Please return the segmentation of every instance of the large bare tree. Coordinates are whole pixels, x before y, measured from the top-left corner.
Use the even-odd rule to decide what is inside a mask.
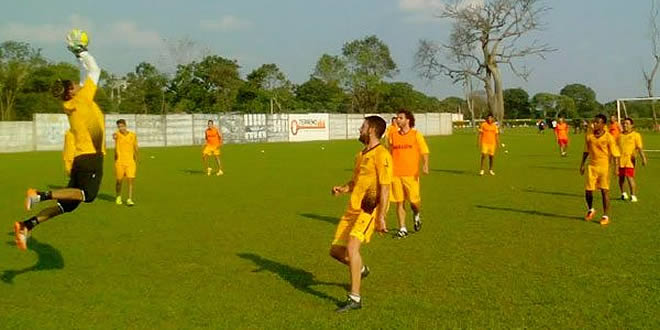
[[[421,40],[416,55],[416,67],[422,76],[429,79],[434,79],[444,74],[452,78],[454,83],[464,83],[467,76],[476,78],[483,83],[487,98],[489,109],[501,121],[504,116],[503,84],[500,66],[508,66],[514,74],[524,79],[528,78],[530,71],[525,67],[520,67],[514,62],[518,59],[534,55],[544,58],[544,54],[555,50],[548,45],[535,40],[527,41],[531,33],[542,28],[541,17],[550,9],[538,0],[486,0],[482,3],[456,0],[444,6],[438,17],[442,19],[449,19],[453,21],[452,29],[448,43],[439,44],[428,40]]]
[[[660,65],[660,29],[658,25],[659,14],[659,10],[657,6],[656,0],[651,0],[651,6],[649,24],[650,39],[652,44],[651,50],[654,63],[651,71],[642,70],[646,89],[649,98],[654,96],[654,80]],[[657,119],[656,108],[656,102],[652,100],[652,112],[654,123],[654,129],[656,130],[660,129]]]

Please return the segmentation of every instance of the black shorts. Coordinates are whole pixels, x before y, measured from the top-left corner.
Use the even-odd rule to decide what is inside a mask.
[[[74,158],[71,171],[68,187],[80,189],[84,192],[84,202],[92,202],[96,197],[100,188],[103,174],[103,154],[85,154]]]

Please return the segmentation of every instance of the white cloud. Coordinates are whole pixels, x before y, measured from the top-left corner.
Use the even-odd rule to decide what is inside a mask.
[[[440,10],[447,4],[453,4],[455,0],[399,0],[399,8],[405,11],[429,12],[428,11],[436,12]],[[459,8],[474,7],[480,7],[484,5],[484,0],[459,0]]]
[[[60,43],[64,44],[66,33],[73,28],[79,28],[89,32],[91,47],[95,45],[126,45],[138,48],[156,48],[162,45],[162,39],[158,32],[141,28],[136,23],[129,21],[118,21],[102,26],[97,26],[89,19],[76,14],[72,14],[68,19],[66,23],[52,23],[31,25],[20,23],[9,22],[0,25],[0,33],[2,39],[9,40],[13,39],[27,42]]]
[[[240,30],[249,28],[253,25],[251,21],[243,19],[230,15],[226,15],[217,20],[204,20],[200,21],[200,27],[206,30],[217,31],[227,31]]]

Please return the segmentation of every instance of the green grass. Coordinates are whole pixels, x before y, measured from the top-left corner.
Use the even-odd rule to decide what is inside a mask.
[[[580,220],[584,213],[583,182],[577,171],[582,148],[582,138],[574,136],[569,158],[559,158],[551,134],[539,135],[531,130],[509,130],[502,138],[510,153],[497,156],[496,177],[477,177],[476,136],[464,133],[427,139],[431,150],[431,174],[422,179],[424,230],[404,240],[376,236],[361,252],[373,272],[363,284],[364,309],[341,316],[333,312],[337,302],[344,299],[348,270],[327,255],[337,220],[346,207],[347,197],[331,198],[330,186],[348,181],[358,141],[287,144],[229,145],[224,148],[225,177],[206,177],[200,170],[199,147],[142,149],[134,208],[114,206],[111,156],[107,158],[101,197],[94,202],[35,228],[27,253],[16,250],[10,235],[11,223],[28,215],[21,209],[24,188],[66,185],[58,152],[0,154],[0,215],[6,229],[0,251],[0,328],[374,328],[503,327],[656,328],[660,327],[660,223],[657,210],[660,205],[660,153],[649,153],[649,167],[638,169],[640,203],[612,202],[612,224],[606,228]],[[647,149],[660,149],[660,135],[644,134]],[[387,224],[395,226],[392,214]],[[613,184],[612,197],[619,195]]]

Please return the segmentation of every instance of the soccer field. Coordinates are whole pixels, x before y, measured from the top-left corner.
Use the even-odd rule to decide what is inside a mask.
[[[582,135],[572,137],[568,158],[560,158],[551,132],[541,135],[530,129],[508,130],[501,138],[509,152],[496,156],[496,176],[477,176],[478,160],[475,134],[460,133],[447,137],[429,137],[431,174],[422,178],[423,231],[401,240],[375,234],[371,243],[362,248],[363,259],[373,272],[362,284],[363,309],[339,315],[334,312],[337,303],[344,300],[349,281],[347,268],[329,257],[328,252],[337,221],[346,207],[348,196],[332,197],[329,189],[350,179],[355,153],[362,147],[358,141],[343,141],[285,144],[226,145],[223,149],[225,175],[208,177],[201,170],[200,147],[141,148],[134,207],[115,206],[112,150],[108,152],[102,189],[98,200],[35,228],[26,253],[13,246],[12,222],[24,219],[23,195],[27,187],[54,188],[66,185],[60,152],[0,154],[0,211],[6,244],[0,245],[0,328],[367,328],[510,327],[660,328],[660,216],[660,153],[648,153],[649,167],[638,168],[639,204],[615,200],[620,193],[613,178],[611,224],[607,227],[584,221],[583,179],[578,172],[583,143]],[[643,133],[647,149],[660,149],[660,134]],[[600,194],[596,194],[597,218],[602,213]],[[395,227],[394,211],[389,212],[388,227]]]

